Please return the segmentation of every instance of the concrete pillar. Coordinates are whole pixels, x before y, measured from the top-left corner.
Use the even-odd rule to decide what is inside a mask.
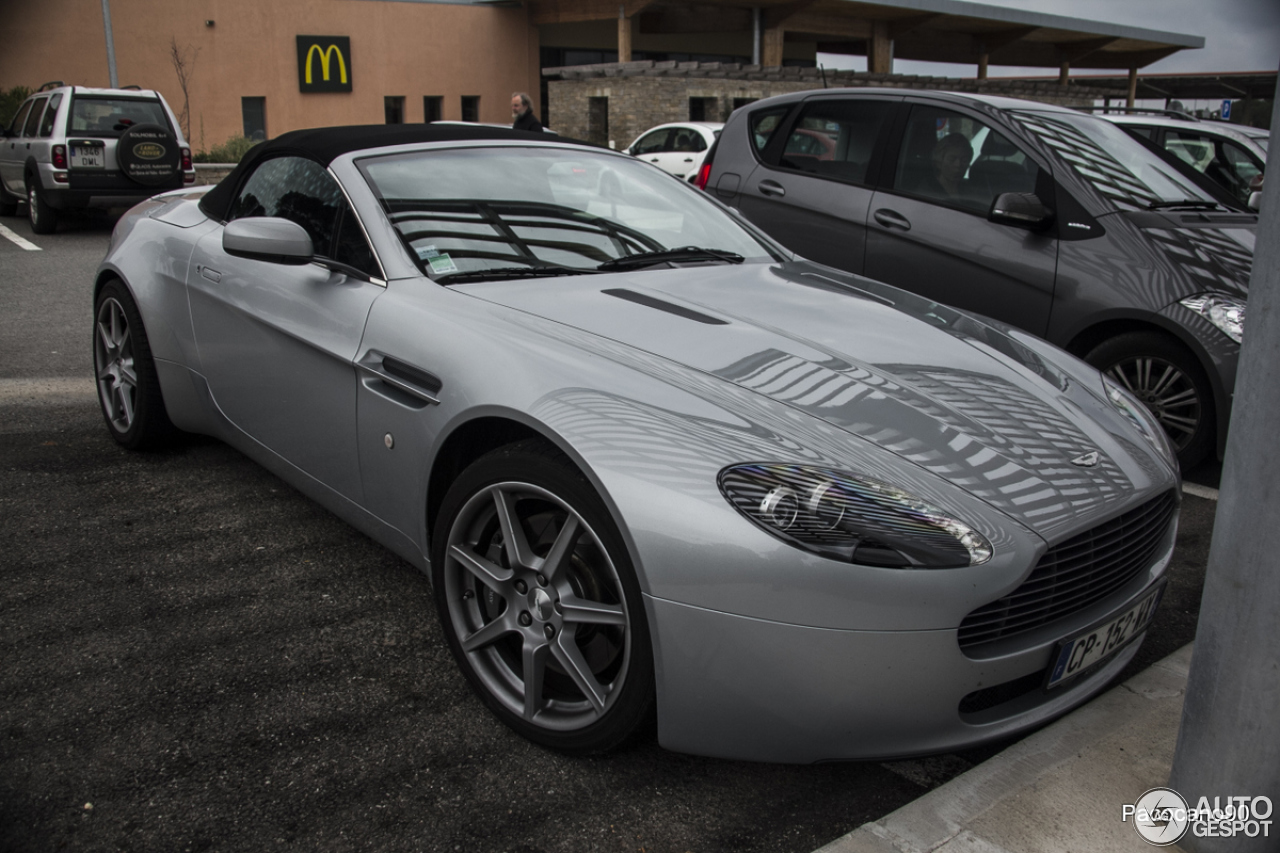
[[[758,66],[762,63],[762,13],[759,7],[752,8],[753,36],[753,45],[752,64]]]
[[[781,28],[770,28],[763,31],[761,65],[767,67],[775,67],[783,65],[785,31]]]
[[[1136,67],[1129,69],[1128,88],[1126,105],[1130,110],[1135,106],[1138,76]]]
[[[631,21],[626,15],[625,6],[619,4],[618,19],[618,62],[632,62],[632,42]]]
[[[1069,78],[1070,62],[1062,62],[1060,68],[1059,85],[1063,87],[1067,86],[1069,82]]]
[[[977,75],[977,79],[982,80],[988,79],[988,74],[989,54],[984,51],[979,55]]]
[[[1277,614],[1280,610],[1280,523],[1280,456],[1275,451],[1275,424],[1280,421],[1280,181],[1265,185],[1250,285],[1245,335],[1240,357],[1218,505],[1179,735],[1169,785],[1195,808],[1202,795],[1212,805],[1215,797],[1269,797],[1273,805],[1280,805],[1280,658],[1276,643]],[[1189,831],[1177,844],[1189,853],[1237,853],[1275,851],[1280,842],[1280,815],[1272,815],[1269,836],[1198,837]],[[1271,133],[1280,135],[1280,111],[1274,111]]]
[[[868,62],[868,72],[886,74],[892,73],[892,42],[889,35],[889,27],[887,22],[879,21],[872,23],[872,35],[869,41]]]

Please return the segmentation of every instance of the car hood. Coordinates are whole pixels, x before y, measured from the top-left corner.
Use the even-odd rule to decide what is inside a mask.
[[[1170,481],[1170,470],[1154,457],[1149,446],[1085,385],[1100,385],[1096,372],[1040,342],[1021,340],[971,316],[880,284],[805,263],[750,264],[460,285],[471,295],[614,341],[687,367],[826,421],[962,488],[1047,537],[1134,495]],[[1072,462],[1097,451],[1101,459],[1091,468]]]
[[[1213,291],[1246,298],[1252,268],[1256,236],[1256,217],[1249,214],[1234,214],[1187,212],[1144,212],[1119,213],[1142,232],[1154,256],[1154,263],[1161,269],[1163,280],[1182,283],[1178,289],[1178,297]]]

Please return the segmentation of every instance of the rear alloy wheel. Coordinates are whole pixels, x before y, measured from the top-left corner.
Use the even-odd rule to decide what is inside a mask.
[[[651,712],[654,693],[652,654],[638,585],[624,546],[601,499],[563,455],[540,444],[527,442],[489,453],[461,474],[442,503],[433,543],[432,564],[439,614],[452,651],[478,696],[508,725],[533,742],[566,752],[593,753],[615,748],[641,727]]]
[[[30,226],[35,234],[52,234],[56,229],[59,215],[57,210],[48,204],[40,187],[37,179],[32,178],[28,184],[28,215]]]
[[[1202,369],[1185,347],[1164,335],[1152,332],[1134,332],[1124,334],[1100,344],[1085,359],[1143,402],[1163,427],[1174,445],[1183,471],[1189,470],[1202,460],[1213,447],[1215,428],[1214,409],[1211,389]]]
[[[114,439],[123,446],[135,450],[150,449],[161,445],[171,438],[174,430],[165,409],[154,362],[138,310],[130,294],[120,281],[111,281],[103,286],[96,301],[93,342],[94,367],[99,400],[107,424]]]

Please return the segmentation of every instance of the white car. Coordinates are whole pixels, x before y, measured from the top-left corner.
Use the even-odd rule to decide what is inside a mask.
[[[640,135],[625,151],[638,158],[654,164],[663,170],[680,178],[685,178],[698,172],[709,150],[721,132],[724,123],[716,122],[679,122],[659,125]]]

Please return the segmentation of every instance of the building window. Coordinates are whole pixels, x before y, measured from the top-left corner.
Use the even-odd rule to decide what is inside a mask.
[[[243,132],[245,137],[257,141],[262,141],[266,139],[265,106],[265,97],[242,97],[242,108]]]
[[[404,96],[384,96],[384,106],[385,120],[386,124],[404,124]]]
[[[718,98],[710,97],[690,97],[689,102],[689,121],[716,121],[720,120],[717,114],[718,104]]]
[[[461,96],[461,117],[462,121],[471,122],[479,122],[479,110],[480,96]]]
[[[424,118],[424,123],[429,123],[442,120],[442,108],[443,96],[424,96],[423,100]]]
[[[736,110],[748,105],[756,101],[756,98],[742,97],[735,97],[733,100],[733,109]]]
[[[608,106],[609,97],[588,97],[588,106],[587,140],[598,145],[613,147],[612,142],[609,138]]]

